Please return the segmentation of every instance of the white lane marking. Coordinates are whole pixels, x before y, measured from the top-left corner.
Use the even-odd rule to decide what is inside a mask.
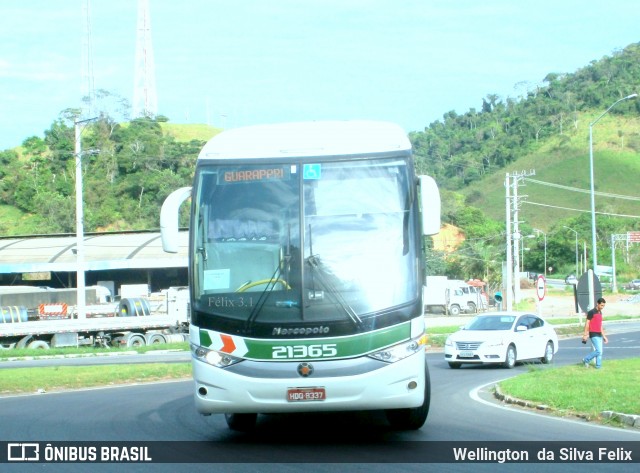
[[[606,344],[604,344],[604,346],[605,350],[618,349],[636,349],[636,350],[640,349],[640,346],[613,346]],[[576,350],[578,349],[583,350],[586,348],[583,346],[569,347],[563,346],[562,349],[563,351],[569,349]],[[586,347],[590,349],[590,346]]]
[[[539,413],[505,405],[501,403],[488,401],[481,398],[478,393],[488,386],[500,383],[500,382],[510,378],[508,377],[476,387],[469,392],[469,397],[473,400],[482,403],[482,404],[496,408],[533,416],[543,416],[549,419],[562,422],[574,423],[583,426],[593,427],[613,431],[619,433],[630,433],[640,436],[640,430],[630,430],[606,426],[599,424],[576,420],[572,419],[568,419],[551,415]]]

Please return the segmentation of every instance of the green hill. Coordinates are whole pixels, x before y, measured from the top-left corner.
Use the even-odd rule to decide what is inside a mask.
[[[189,142],[193,140],[207,141],[221,131],[221,129],[207,125],[201,124],[176,124],[165,122],[161,124],[161,128],[166,135],[171,136],[177,141],[184,142]]]
[[[571,73],[549,73],[542,83],[533,87],[523,96],[514,98],[487,94],[480,109],[471,109],[461,114],[451,110],[422,131],[409,134],[416,154],[418,172],[435,176],[443,194],[443,221],[461,228],[466,239],[453,253],[432,252],[426,260],[430,271],[452,277],[482,277],[491,281],[501,279],[501,262],[505,260],[506,207],[505,177],[507,173],[528,175],[519,181],[519,229],[526,239],[522,247],[527,247],[525,270],[540,272],[546,267],[552,267],[554,274],[575,272],[575,238],[591,260],[591,222],[589,144],[589,124],[598,119],[593,128],[596,205],[596,232],[599,264],[611,264],[611,235],[640,230],[640,120],[640,99],[629,97],[640,91],[640,43],[636,43]],[[640,272],[640,248],[636,245],[626,246],[617,252],[616,265],[619,277],[636,277]],[[545,238],[535,232],[533,228],[543,230]]]
[[[535,175],[525,179],[519,190],[519,194],[525,196],[519,217],[530,226],[548,231],[560,220],[577,217],[590,210],[589,120],[594,118],[587,113],[581,113],[578,128],[571,133],[549,139],[537,150],[520,158],[513,164],[505,167],[503,172],[497,172],[471,184],[460,191],[466,196],[466,202],[481,209],[491,218],[501,221],[505,220],[505,173],[535,171]],[[637,135],[640,123],[637,117],[624,118],[615,116],[604,118],[593,127],[594,183],[596,193],[600,192],[634,197],[638,200],[632,200],[596,195],[596,211],[624,215],[635,215],[637,219],[630,219],[630,227],[640,218],[640,153],[628,147],[629,141],[625,137]]]

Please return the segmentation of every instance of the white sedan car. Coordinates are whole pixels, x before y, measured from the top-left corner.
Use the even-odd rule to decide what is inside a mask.
[[[492,363],[501,364],[507,368],[513,368],[518,361],[539,359],[543,363],[550,363],[558,349],[558,339],[554,328],[542,318],[532,313],[516,312],[495,312],[480,314],[470,321],[465,327],[449,336],[445,344],[445,359],[451,368],[458,368],[463,364],[488,364]]]

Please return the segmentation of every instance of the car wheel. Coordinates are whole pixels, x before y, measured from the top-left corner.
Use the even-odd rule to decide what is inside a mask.
[[[459,369],[461,367],[461,363],[453,362],[448,362],[450,368],[455,369]]]
[[[544,355],[541,359],[541,363],[547,364],[551,363],[554,357],[554,346],[552,342],[548,341],[546,345]]]
[[[508,369],[510,369],[514,367],[516,363],[516,355],[517,355],[515,346],[513,345],[509,345],[507,349],[505,361],[504,360],[503,366]]]

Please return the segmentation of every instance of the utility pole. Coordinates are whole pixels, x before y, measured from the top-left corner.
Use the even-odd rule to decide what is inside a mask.
[[[624,241],[626,244],[626,252],[628,257],[629,243],[640,242],[640,232],[628,232],[624,234],[611,234],[612,270],[612,292],[617,293],[618,291],[617,285],[616,268],[615,248],[616,242],[620,241]]]
[[[91,33],[91,25],[90,0],[85,0],[82,13],[83,19],[84,31],[82,41],[82,49],[81,74],[82,78],[81,95],[81,99],[85,105],[85,112],[89,117],[95,113],[95,93],[92,42]]]
[[[520,285],[520,245],[521,235],[519,231],[519,213],[518,190],[518,174],[514,172],[513,179],[513,245],[514,259],[513,268],[514,300],[515,304],[521,302]]]
[[[77,277],[76,281],[77,295],[77,319],[86,319],[86,300],[84,259],[84,224],[83,201],[83,183],[82,158],[81,135],[85,124],[96,119],[96,118],[82,120],[77,120],[74,122],[75,138],[75,147],[74,151],[75,157],[76,189],[76,257]]]
[[[612,264],[611,262],[612,270],[612,282],[611,289],[614,294],[618,292],[617,284],[616,271],[616,264],[615,247],[616,241],[627,241],[627,234],[611,234],[611,244]]]
[[[510,174],[507,172],[505,181],[506,201],[506,267],[504,272],[505,274],[505,288],[503,297],[507,311],[511,311],[513,306],[513,280],[512,269],[513,265],[512,258],[512,242],[511,219],[511,204],[510,189],[511,185],[510,180]]]
[[[515,172],[511,174],[513,181],[513,203],[511,207],[512,213],[513,229],[511,236],[513,243],[513,263],[511,270],[513,273],[513,286],[514,302],[518,304],[521,300],[520,281],[520,247],[522,236],[519,227],[519,210],[521,203],[521,199],[528,197],[527,195],[518,195],[518,189],[519,183],[526,177],[535,175],[535,170]]]

